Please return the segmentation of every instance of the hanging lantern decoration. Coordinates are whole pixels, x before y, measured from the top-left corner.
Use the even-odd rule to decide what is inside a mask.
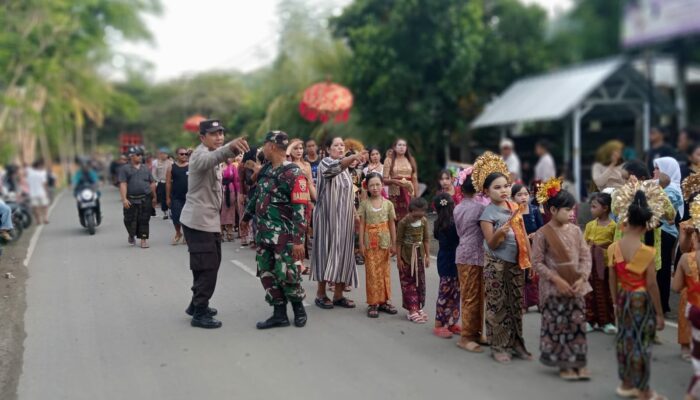
[[[299,107],[300,114],[305,119],[311,122],[319,120],[325,122],[332,120],[335,122],[348,122],[350,111],[353,105],[353,96],[349,89],[343,86],[328,81],[315,84],[305,90]]]

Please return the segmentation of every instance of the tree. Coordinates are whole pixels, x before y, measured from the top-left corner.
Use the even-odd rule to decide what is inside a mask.
[[[331,20],[331,24],[337,36],[345,38],[354,52],[347,72],[351,88],[355,94],[357,110],[360,114],[362,126],[366,126],[372,131],[382,131],[385,145],[397,137],[405,137],[412,146],[427,155],[419,158],[420,172],[432,176],[438,166],[431,154],[438,154],[445,137],[456,131],[463,122],[458,105],[472,89],[483,41],[482,2],[458,0],[357,0],[338,17]]]

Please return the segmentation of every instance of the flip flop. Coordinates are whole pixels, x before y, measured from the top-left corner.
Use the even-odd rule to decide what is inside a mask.
[[[616,393],[619,397],[628,398],[636,398],[638,397],[640,393],[638,389],[637,388],[625,389],[620,385],[616,388]]]
[[[466,345],[462,345],[461,342],[458,341],[456,345],[461,349],[473,353],[483,353],[484,351],[482,347],[476,342],[472,341],[468,342]]]
[[[564,380],[569,381],[575,381],[579,379],[579,375],[573,370],[571,369],[567,369],[565,370],[561,370],[559,373],[559,377]]]
[[[498,353],[493,353],[492,357],[498,363],[506,365],[511,363],[512,359],[509,353],[500,352]]]

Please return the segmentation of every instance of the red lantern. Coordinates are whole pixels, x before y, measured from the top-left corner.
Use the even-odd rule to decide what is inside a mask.
[[[299,108],[300,113],[303,118],[312,122],[318,120],[325,122],[332,119],[336,122],[347,122],[353,103],[353,96],[349,89],[340,85],[330,82],[321,82],[313,85],[305,90]]]

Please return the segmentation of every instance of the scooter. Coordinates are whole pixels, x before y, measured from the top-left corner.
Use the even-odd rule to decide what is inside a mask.
[[[101,215],[99,197],[99,193],[91,186],[86,185],[76,189],[75,194],[79,215],[81,225],[87,229],[90,235],[94,235],[96,232],[96,227],[101,224]]]
[[[13,224],[14,222],[14,214],[17,212],[19,215],[19,224],[22,229],[27,229],[32,225],[33,219],[30,205],[27,196],[19,196],[14,192],[9,192],[3,199],[7,205],[11,207],[13,211]]]
[[[10,240],[6,240],[0,236],[0,244],[6,244],[18,241],[21,237],[24,229],[22,223],[23,219],[20,208],[17,204],[8,204],[12,212],[11,217],[13,229],[8,232],[11,238]]]

